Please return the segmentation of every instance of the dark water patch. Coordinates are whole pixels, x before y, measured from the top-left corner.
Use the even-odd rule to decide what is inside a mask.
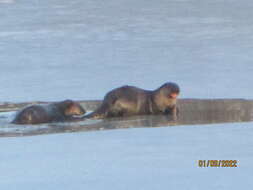
[[[100,120],[87,120],[79,122],[67,123],[56,123],[36,125],[15,125],[9,123],[14,116],[14,112],[9,113],[5,112],[0,115],[0,122],[1,126],[0,131],[0,137],[23,136],[37,135],[57,133],[63,133],[85,131],[93,131],[113,129],[133,128],[142,127],[164,127],[184,125],[194,125],[207,124],[222,123],[245,122],[249,122],[253,120],[253,100],[233,99],[180,99],[178,102],[178,106],[180,110],[180,117],[175,122],[172,118],[162,115],[136,116],[121,118],[116,118]],[[17,110],[24,106],[35,103],[36,102],[26,103],[15,104],[7,103],[0,105],[0,110]],[[79,101],[84,108],[88,110],[93,110],[100,105],[101,101]],[[42,104],[47,102],[38,102]]]

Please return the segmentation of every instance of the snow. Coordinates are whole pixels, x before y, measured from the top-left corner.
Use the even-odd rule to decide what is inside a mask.
[[[0,76],[0,98],[4,101],[20,102],[25,101],[54,101],[69,98],[80,100],[87,99],[102,99],[105,93],[116,87],[127,84],[147,89],[154,89],[168,81],[175,81],[181,86],[182,90],[181,98],[253,98],[251,90],[253,68],[252,47],[253,42],[252,33],[253,28],[252,23],[253,14],[251,10],[253,5],[250,0],[246,0],[242,2],[225,0],[220,1],[214,0],[201,1],[197,0],[152,0],[148,1],[140,0],[113,0],[109,2],[103,2],[99,0],[55,0],[31,1],[24,0],[0,5],[0,12],[1,19],[0,28],[0,61],[1,65]]]
[[[0,167],[1,169],[0,185],[1,189],[77,189],[143,189],[143,190],[154,189],[251,189],[252,185],[252,161],[253,151],[252,147],[253,143],[252,137],[253,133],[252,127],[252,123],[242,124],[238,124],[193,126],[139,129],[118,130],[83,133],[75,133],[56,135],[49,135],[19,138],[1,138],[0,141],[2,147]],[[199,168],[196,161],[201,160],[239,160],[238,168]]]
[[[116,87],[127,84],[147,89],[154,89],[168,81],[178,82],[182,90],[180,97],[185,98],[245,98],[252,99],[253,67],[253,39],[252,35],[253,27],[253,2],[249,0],[240,1],[230,0],[149,0],[112,0],[107,2],[99,0],[31,0],[0,0],[0,102],[51,101],[58,101],[68,98],[79,100],[102,99],[105,93]],[[0,175],[0,189],[33,189],[37,190],[44,189],[145,189],[252,189],[252,123],[246,123],[133,129],[72,133],[17,138],[0,138]],[[239,160],[239,168],[198,168],[197,163],[198,159],[207,160]],[[7,119],[1,123],[8,130]]]

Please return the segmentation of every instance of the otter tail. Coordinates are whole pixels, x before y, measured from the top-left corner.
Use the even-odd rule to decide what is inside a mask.
[[[102,104],[102,105],[93,112],[92,112],[81,117],[73,117],[69,120],[74,121],[82,121],[88,119],[102,119],[106,117],[107,115],[109,106],[105,104]]]
[[[111,109],[113,105],[117,99],[117,97],[115,93],[113,92],[109,92],[105,97],[101,106],[98,107],[95,111],[83,116],[79,118],[75,119],[75,121],[81,121],[87,119],[103,119],[107,117],[111,113]]]
[[[105,118],[111,114],[111,111],[112,107],[116,101],[117,100],[117,96],[115,92],[113,91],[110,92],[105,95],[102,105],[99,107],[93,112],[86,115],[81,118],[85,119],[101,119]]]
[[[100,107],[93,112],[86,115],[81,118],[85,119],[102,119],[106,117],[108,112],[109,106],[106,104],[102,104]]]

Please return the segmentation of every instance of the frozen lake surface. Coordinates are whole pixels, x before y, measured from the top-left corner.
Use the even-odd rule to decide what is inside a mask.
[[[195,0],[166,0],[152,1],[114,0],[106,3],[99,0],[53,0],[33,1],[24,0],[11,3],[0,3],[0,68],[0,100],[13,102],[32,101],[56,101],[68,98],[80,100],[91,99],[102,99],[105,93],[114,88],[126,84],[133,85],[148,89],[154,89],[168,81],[175,81],[182,87],[181,97],[194,98],[253,98],[251,87],[253,70],[253,39],[252,35],[253,27],[252,1],[209,0],[205,1]]]
[[[147,89],[154,89],[168,81],[178,82],[182,90],[180,98],[240,98],[253,99],[252,87],[253,79],[253,24],[253,2],[249,0],[238,1],[232,0],[164,0],[154,1],[112,0],[108,2],[97,0],[32,0],[0,0],[0,102],[59,101],[68,98],[79,100],[87,100],[102,99],[105,93],[113,88],[127,84]],[[0,189],[22,189],[112,189],[178,189],[251,189],[252,185],[252,122],[232,124],[203,125],[160,128],[116,130],[87,133],[74,133],[18,138],[1,138]],[[198,159],[207,160],[239,160],[238,168],[198,168],[197,163]],[[9,117],[0,116],[1,122],[8,122]]]
[[[36,189],[40,190],[71,189],[79,190],[88,189],[116,189],[121,190],[138,189],[143,190],[166,189],[190,189],[194,190],[199,189],[245,189],[250,190],[252,187],[252,180],[253,132],[252,123],[247,124],[209,125],[200,127],[198,126],[186,126],[166,128],[133,129],[105,131],[86,133],[75,133],[18,138],[0,138],[1,150],[1,160],[0,164],[1,172],[1,181],[0,185],[1,189],[15,190],[18,189]],[[211,159],[226,160],[238,160],[238,168],[198,168],[198,160],[213,160]]]

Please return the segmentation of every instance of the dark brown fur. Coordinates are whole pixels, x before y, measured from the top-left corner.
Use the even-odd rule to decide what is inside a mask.
[[[137,115],[160,114],[165,114],[172,115],[175,119],[177,115],[176,98],[171,97],[172,94],[179,94],[180,90],[178,85],[174,83],[166,83],[159,88],[153,91],[144,90],[133,86],[124,86],[113,90],[106,94],[103,101],[101,106],[93,112],[83,117],[83,118],[104,118],[124,116]]]
[[[72,116],[75,115],[82,115],[86,112],[85,111],[81,106],[80,104],[71,100],[65,100],[65,101],[54,103],[42,105],[33,105],[26,107],[17,113],[15,118],[12,122],[12,123],[17,124],[35,124],[44,123],[57,122],[61,122],[71,120]]]

